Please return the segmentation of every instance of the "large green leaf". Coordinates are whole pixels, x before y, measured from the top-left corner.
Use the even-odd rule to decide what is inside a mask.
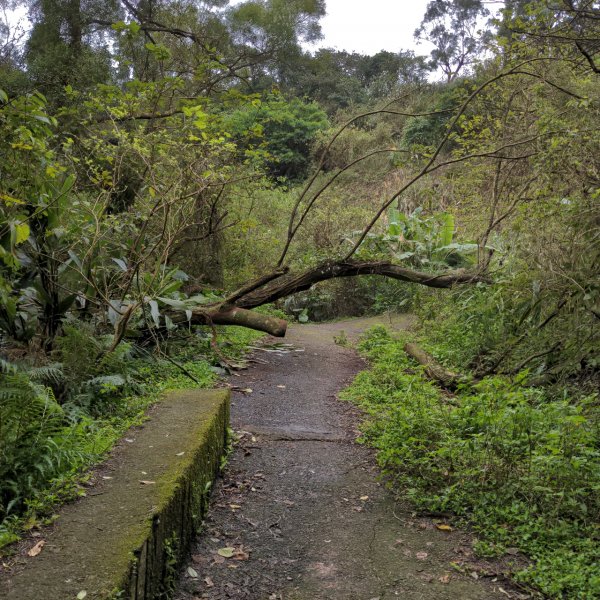
[[[442,246],[447,246],[451,244],[453,240],[454,234],[455,221],[454,216],[450,213],[442,213],[439,215],[442,225],[440,230],[439,239],[439,244]]]

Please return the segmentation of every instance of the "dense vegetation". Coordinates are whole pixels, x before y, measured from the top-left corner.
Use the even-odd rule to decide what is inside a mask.
[[[397,342],[376,331],[365,344],[375,369],[357,380],[350,394],[373,414],[364,436],[380,449],[382,463],[418,505],[451,510],[486,530],[478,550],[494,554],[514,545],[535,561],[519,578],[555,597],[594,598],[598,544],[598,359],[600,304],[600,135],[600,9],[594,0],[510,0],[494,15],[481,0],[430,1],[416,35],[434,43],[431,57],[383,51],[371,57],[324,48],[310,55],[305,44],[318,39],[325,3],[320,0],[255,0],[232,4],[226,0],[61,0],[0,0],[0,8],[26,7],[32,27],[23,32],[11,19],[0,23],[0,539],[3,544],[52,515],[52,504],[77,490],[77,479],[165,388],[182,385],[208,385],[253,335],[230,325],[282,335],[286,326],[270,303],[303,320],[404,308],[421,316],[420,342],[440,360],[471,379],[450,401],[414,371]]]
[[[520,582],[531,584],[552,598],[595,598],[600,584],[600,549],[597,538],[597,525],[600,514],[598,491],[600,487],[600,437],[597,395],[573,396],[566,392],[561,395],[525,384],[526,373],[514,378],[488,376],[476,381],[465,381],[456,394],[445,393],[422,373],[404,352],[404,342],[413,336],[393,338],[380,326],[369,332],[359,347],[372,364],[372,368],[360,374],[342,396],[363,408],[368,416],[363,428],[363,440],[377,449],[380,463],[396,489],[427,514],[452,514],[472,524],[478,537],[474,550],[481,556],[515,556],[511,570]],[[444,326],[447,339],[455,344],[467,344],[469,340]],[[517,553],[533,559],[527,567],[516,557]],[[433,344],[432,348],[441,358],[445,350]]]

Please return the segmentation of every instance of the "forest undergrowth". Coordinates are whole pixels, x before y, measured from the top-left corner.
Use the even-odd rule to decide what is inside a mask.
[[[62,503],[85,495],[92,467],[102,461],[129,428],[143,423],[147,409],[169,391],[210,387],[232,366],[236,365],[250,344],[263,336],[258,332],[239,327],[219,328],[216,350],[212,330],[197,326],[174,341],[161,345],[161,352],[142,352],[140,348],[125,343],[115,352],[98,359],[104,349],[110,345],[110,336],[96,338],[90,329],[65,325],[63,336],[57,338],[56,362],[43,366],[27,368],[4,361],[0,364],[3,378],[0,390],[0,513],[3,519],[0,525],[0,556],[3,548],[28,533],[53,522]]]
[[[531,386],[531,373],[525,369],[513,375],[476,375],[473,360],[488,340],[502,330],[501,314],[492,313],[477,326],[468,326],[473,313],[480,314],[492,291],[473,293],[471,289],[442,301],[425,298],[419,310],[421,321],[414,331],[392,334],[378,325],[364,335],[357,348],[371,363],[342,394],[342,398],[358,405],[365,413],[361,441],[377,449],[378,461],[396,493],[411,502],[418,512],[452,514],[455,524],[470,525],[475,533],[474,551],[481,557],[524,556],[529,560],[526,568],[517,559],[511,576],[518,582],[550,598],[597,599],[600,586],[600,406],[597,392],[565,384],[544,388]],[[403,349],[408,341],[419,343],[446,366],[465,376],[454,392],[443,389]],[[435,306],[435,319],[430,311]]]

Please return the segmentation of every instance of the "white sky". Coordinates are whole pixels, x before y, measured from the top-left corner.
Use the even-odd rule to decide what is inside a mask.
[[[354,51],[371,55],[383,50],[394,52],[411,49],[417,54],[428,55],[432,46],[424,43],[417,45],[413,37],[414,30],[418,27],[424,14],[428,0],[366,0],[326,0],[327,15],[321,22],[324,39],[317,43],[315,47],[334,47],[340,50]]]

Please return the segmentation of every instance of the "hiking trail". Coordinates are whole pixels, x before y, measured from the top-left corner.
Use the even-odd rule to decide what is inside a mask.
[[[192,547],[192,557],[181,571],[176,600],[216,599],[295,600],[386,600],[399,597],[405,600],[491,600],[514,597],[508,583],[481,576],[469,566],[478,563],[471,552],[472,538],[467,532],[438,530],[433,519],[414,517],[409,506],[398,502],[380,479],[373,451],[356,443],[361,415],[354,407],[337,399],[337,395],[366,364],[353,350],[335,343],[334,337],[356,340],[360,332],[379,322],[397,329],[406,328],[412,319],[408,316],[382,317],[291,327],[283,345],[266,345],[252,354],[257,362],[238,377],[232,377],[232,427],[241,436],[224,475],[217,483],[203,531]],[[450,563],[463,564],[465,573],[458,572]]]

